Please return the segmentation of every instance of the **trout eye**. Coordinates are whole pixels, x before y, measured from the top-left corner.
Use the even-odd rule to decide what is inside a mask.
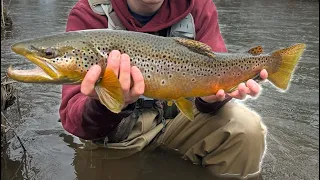
[[[46,50],[45,52],[46,56],[52,56],[53,54],[53,52],[49,50]]]
[[[56,49],[50,47],[44,50],[44,55],[48,58],[52,58],[56,57],[58,53],[57,53]]]

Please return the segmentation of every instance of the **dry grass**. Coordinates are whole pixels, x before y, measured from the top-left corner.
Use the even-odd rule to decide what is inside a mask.
[[[1,78],[1,152],[3,152],[2,150],[6,149],[7,143],[7,132],[12,131],[13,133],[18,139],[21,144],[22,147],[25,151],[25,149],[18,135],[15,133],[14,128],[12,124],[9,119],[5,116],[5,112],[6,112],[8,108],[15,104],[16,104],[17,109],[19,117],[20,120],[21,118],[21,113],[19,104],[19,100],[18,91],[14,86],[15,81],[11,81],[7,76],[5,76]]]
[[[3,0],[1,0],[1,32],[6,32],[10,31],[10,30],[12,27],[12,19],[10,17],[7,9],[10,4],[11,0],[9,2],[7,8],[4,6],[4,4]]]

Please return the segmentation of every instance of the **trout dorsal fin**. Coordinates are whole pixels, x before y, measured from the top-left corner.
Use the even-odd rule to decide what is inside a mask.
[[[212,51],[211,47],[206,44],[205,44],[201,42],[188,39],[176,37],[173,38],[180,44],[188,48],[193,51],[201,54],[204,55],[208,56],[212,58],[215,58],[215,54]]]
[[[247,52],[253,55],[259,55],[263,53],[263,49],[262,46],[257,46],[252,48]]]

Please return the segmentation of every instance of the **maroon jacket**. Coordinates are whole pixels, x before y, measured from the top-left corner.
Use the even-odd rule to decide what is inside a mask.
[[[196,39],[211,46],[214,52],[227,52],[226,47],[223,39],[220,33],[218,22],[218,16],[216,8],[212,0],[174,0],[176,1],[165,0],[163,5],[149,22],[143,26],[133,18],[128,9],[127,0],[111,0],[115,12],[123,24],[129,31],[149,32],[157,32],[169,27],[184,18],[188,13],[192,14],[195,22],[196,32]],[[64,128],[69,132],[81,138],[90,140],[102,138],[108,135],[108,133],[114,129],[123,118],[128,116],[133,112],[129,108],[117,114],[111,112],[98,101],[82,94],[80,90],[80,85],[63,85],[62,90],[62,100],[60,110],[61,121]],[[79,2],[74,6],[69,15],[66,30],[71,31],[89,29],[107,28],[108,24],[106,16],[99,15],[93,12],[90,7],[87,0],[79,0]],[[197,98],[195,103],[199,111],[206,113],[213,113],[231,99],[228,99],[222,102],[218,102],[210,104],[204,102]]]

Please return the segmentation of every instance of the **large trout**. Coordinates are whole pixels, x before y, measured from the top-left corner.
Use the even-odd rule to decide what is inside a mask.
[[[103,29],[68,32],[20,42],[13,45],[12,50],[16,53],[24,56],[39,67],[32,70],[13,70],[11,66],[8,70],[8,76],[14,80],[29,83],[80,84],[91,66],[98,63],[102,68],[101,78],[96,84],[95,89],[102,104],[115,113],[119,113],[123,107],[124,99],[121,87],[117,77],[111,69],[106,68],[107,55],[113,50],[118,50],[129,55],[131,59],[131,65],[137,66],[141,71],[145,80],[145,96],[161,100],[173,101],[184,115],[193,120],[192,103],[185,98],[213,95],[220,89],[230,92],[241,83],[257,76],[262,69],[266,69],[269,74],[269,81],[282,90],[286,90],[296,65],[305,48],[305,44],[297,44],[287,48],[278,50],[265,55],[261,46],[252,48],[246,52],[232,53],[214,53],[209,46],[200,42],[176,37],[162,37],[144,33],[125,31],[119,31]]]

